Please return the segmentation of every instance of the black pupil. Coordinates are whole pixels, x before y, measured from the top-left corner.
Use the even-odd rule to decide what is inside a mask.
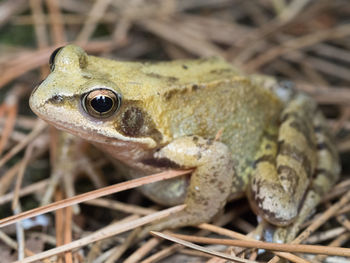
[[[102,95],[98,95],[100,96],[97,96],[91,100],[91,105],[95,111],[96,111],[102,114],[103,113],[105,113],[111,110],[113,106],[113,100],[109,97]]]

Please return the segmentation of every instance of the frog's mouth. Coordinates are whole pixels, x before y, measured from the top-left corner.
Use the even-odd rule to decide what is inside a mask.
[[[128,140],[109,138],[103,135],[96,133],[95,131],[85,127],[84,128],[80,128],[77,126],[68,125],[62,122],[50,120],[46,118],[42,118],[49,124],[60,130],[67,132],[89,142],[94,145],[107,154],[109,154],[113,159],[117,159],[130,166],[134,166],[136,161],[144,157],[145,155],[148,156],[149,152],[148,148],[145,143],[135,142]],[[38,114],[39,118],[41,116]]]
[[[44,118],[38,114],[37,113],[38,116],[49,124],[62,131],[64,131],[72,134],[82,138],[85,140],[92,142],[102,143],[111,143],[117,140],[108,139],[110,138],[101,135],[97,133],[93,130],[85,127],[83,129],[79,126],[73,126],[69,123],[62,122],[58,121],[53,121],[46,118]]]

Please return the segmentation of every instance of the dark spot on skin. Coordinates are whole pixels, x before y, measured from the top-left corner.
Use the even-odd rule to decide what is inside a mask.
[[[293,128],[303,135],[307,143],[310,148],[314,148],[315,147],[315,143],[313,139],[312,138],[312,132],[309,125],[306,120],[299,119],[293,121],[288,125],[292,128]]]
[[[265,146],[265,150],[268,150],[272,148],[273,147],[269,144],[268,144]]]
[[[77,101],[80,101],[80,95],[69,96],[65,96],[57,94],[46,100],[46,103],[50,103],[59,105],[64,103],[68,103],[73,104]]]
[[[139,136],[140,134],[141,128],[142,128],[144,124],[144,120],[143,113],[140,109],[135,107],[132,107],[126,111],[122,114],[122,125],[121,127],[124,134],[130,136]]]
[[[182,167],[178,164],[169,159],[164,157],[165,158],[153,158],[145,159],[141,161],[144,164],[149,165],[154,167],[163,168],[167,168],[178,169]]]
[[[175,82],[179,80],[178,78],[174,77],[166,77],[169,82]]]
[[[63,102],[64,98],[62,95],[57,95],[57,94],[53,96],[48,100],[48,101],[53,104],[59,104]]]
[[[194,202],[195,203],[202,203],[202,198],[201,194],[197,191],[191,191],[192,195],[191,194],[191,198]]]
[[[169,100],[173,98],[173,96],[178,95],[177,99],[182,100],[185,95],[189,92],[194,91],[200,88],[204,87],[206,86],[199,86],[195,84],[191,86],[182,86],[180,89],[179,86],[175,88],[168,90],[163,93],[163,96],[165,100]],[[180,95],[180,99],[179,97]]]
[[[223,182],[222,181],[218,181],[217,186],[219,188],[223,188]],[[214,176],[214,175],[213,174],[213,176]]]
[[[286,180],[290,182],[291,184],[290,190],[292,194],[294,194],[299,182],[299,178],[296,171],[293,168],[286,165],[281,165],[277,167],[277,172],[279,175],[281,180]],[[284,175],[281,175],[282,174]]]
[[[161,75],[156,73],[147,73],[146,75],[150,77],[156,78],[160,79],[164,77],[164,76]]]
[[[193,138],[193,142],[197,143],[199,139],[197,136],[193,136],[192,140]]]
[[[170,90],[164,93],[164,96],[165,100],[169,100],[173,97],[172,96],[179,92],[178,90],[174,89],[175,90]]]
[[[284,113],[286,114],[281,115],[281,123],[283,123],[287,121],[290,116],[289,117],[289,113]]]
[[[224,192],[226,191],[226,188],[224,187],[218,187],[219,191],[223,193]]]
[[[267,162],[273,165],[275,165],[275,157],[272,155],[263,155],[254,162],[253,167],[255,168],[258,163],[263,162]]]
[[[299,114],[293,111],[289,111],[291,112],[284,113],[281,117],[281,121],[282,123],[288,121],[290,119],[294,119],[298,120],[302,118],[298,115]]]
[[[175,77],[171,76],[165,76],[155,73],[147,73],[146,75],[153,78],[162,79],[167,81],[171,83],[177,82],[179,79]]]
[[[79,60],[79,65],[81,69],[82,69],[86,68],[88,63],[87,58],[88,57],[84,54],[85,55],[80,55]]]
[[[201,159],[202,155],[200,151],[198,151],[197,154],[197,160]]]
[[[219,74],[217,75],[229,72],[232,72],[232,69],[228,68],[222,68],[220,69],[214,69],[209,72],[212,74]]]
[[[182,65],[183,70],[184,69],[188,69],[188,66],[184,65]]]
[[[299,117],[299,115],[295,112],[288,112],[284,114],[281,117],[281,121],[282,123],[287,121],[287,120],[291,118],[298,119]]]
[[[117,131],[125,136],[136,137],[149,137],[153,139],[157,142],[160,142],[162,139],[162,134],[157,130],[153,121],[151,117],[146,112],[142,110],[142,106],[143,105],[139,106],[139,102],[130,100],[124,100],[124,101],[117,115],[114,123],[114,127]]]
[[[277,137],[277,134],[273,134],[266,131],[265,131],[263,135],[263,137],[270,141],[275,141]]]
[[[276,213],[272,212],[271,210],[267,210],[263,208],[263,204],[265,199],[266,198],[261,195],[261,183],[264,183],[259,181],[255,183],[257,189],[255,193],[255,191],[250,191],[251,196],[254,201],[250,203],[252,204],[252,206],[256,208],[259,212],[259,214],[264,215],[264,217],[270,219],[267,221],[271,221],[280,222],[281,220],[281,219],[277,217]]]
[[[305,170],[306,173],[308,177],[311,177],[312,176],[312,172],[311,163],[307,156],[302,152],[294,146],[284,142],[285,141],[279,141],[278,144],[278,154],[288,156],[299,162]]]
[[[90,79],[93,77],[90,75],[83,74],[82,77],[85,79]]]

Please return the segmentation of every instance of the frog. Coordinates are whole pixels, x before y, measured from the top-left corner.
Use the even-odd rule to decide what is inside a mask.
[[[88,55],[81,47],[71,44],[55,50],[50,59],[51,72],[44,81],[33,90],[29,103],[34,113],[53,126],[88,141],[101,150],[116,164],[127,178],[137,178],[169,169],[192,169],[191,175],[154,183],[141,187],[142,194],[159,204],[169,206],[185,203],[184,209],[154,223],[150,229],[157,230],[195,225],[212,220],[224,207],[228,201],[243,195],[247,196],[251,207],[262,219],[277,227],[287,227],[307,217],[323,196],[339,178],[340,170],[339,159],[332,136],[324,116],[312,98],[296,89],[293,83],[268,76],[255,74],[247,75],[220,57],[155,62],[151,61],[120,61]]]

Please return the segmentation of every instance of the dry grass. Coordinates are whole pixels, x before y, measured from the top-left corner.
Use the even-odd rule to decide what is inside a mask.
[[[350,132],[350,73],[350,6],[347,0],[330,1],[290,0],[258,0],[254,1],[234,0],[64,0],[2,0],[0,4],[0,215],[0,225],[10,224],[0,229],[0,252],[1,262],[10,262],[27,258],[21,262],[32,262],[40,259],[44,262],[49,262],[48,256],[56,262],[223,262],[234,255],[222,254],[231,251],[213,240],[201,236],[218,236],[234,239],[234,246],[250,246],[271,249],[277,255],[295,262],[320,262],[336,256],[349,258],[350,234],[350,180],[349,176]],[[215,225],[203,224],[190,233],[199,237],[190,240],[205,243],[200,248],[190,245],[199,251],[188,250],[181,245],[163,242],[159,239],[151,238],[135,245],[132,241],[138,230],[128,231],[166,214],[167,210],[159,212],[160,208],[155,204],[146,201],[134,190],[118,196],[117,200],[97,198],[120,190],[119,185],[88,192],[105,184],[111,169],[101,156],[93,156],[96,170],[104,169],[104,175],[85,170],[92,183],[84,177],[79,177],[73,189],[68,188],[69,182],[60,182],[60,171],[54,171],[50,180],[50,158],[52,164],[59,153],[55,145],[58,139],[56,133],[31,113],[27,105],[28,98],[33,87],[48,74],[48,58],[54,49],[69,42],[77,43],[91,54],[117,59],[146,60],[163,60],[209,56],[221,56],[248,72],[257,72],[293,80],[299,88],[314,97],[320,104],[336,137],[343,167],[341,180],[318,208],[317,213],[304,225],[305,229],[291,245],[281,246],[253,242],[247,234],[258,227],[245,199],[228,204],[229,209],[217,219]],[[252,261],[277,262],[277,256],[260,255],[256,249],[236,249],[236,256]],[[146,181],[121,183],[123,190],[145,183],[150,183]],[[12,225],[18,219],[37,226]],[[38,215],[34,221],[23,218]],[[187,245],[186,240],[177,240],[180,244]],[[56,211],[54,216],[43,212]],[[43,193],[51,191],[50,199]],[[88,200],[84,205],[76,206],[80,202]],[[163,237],[175,240],[171,234]],[[314,245],[296,245],[302,242]],[[316,253],[313,257],[303,253]],[[169,178],[176,173],[164,175]]]

